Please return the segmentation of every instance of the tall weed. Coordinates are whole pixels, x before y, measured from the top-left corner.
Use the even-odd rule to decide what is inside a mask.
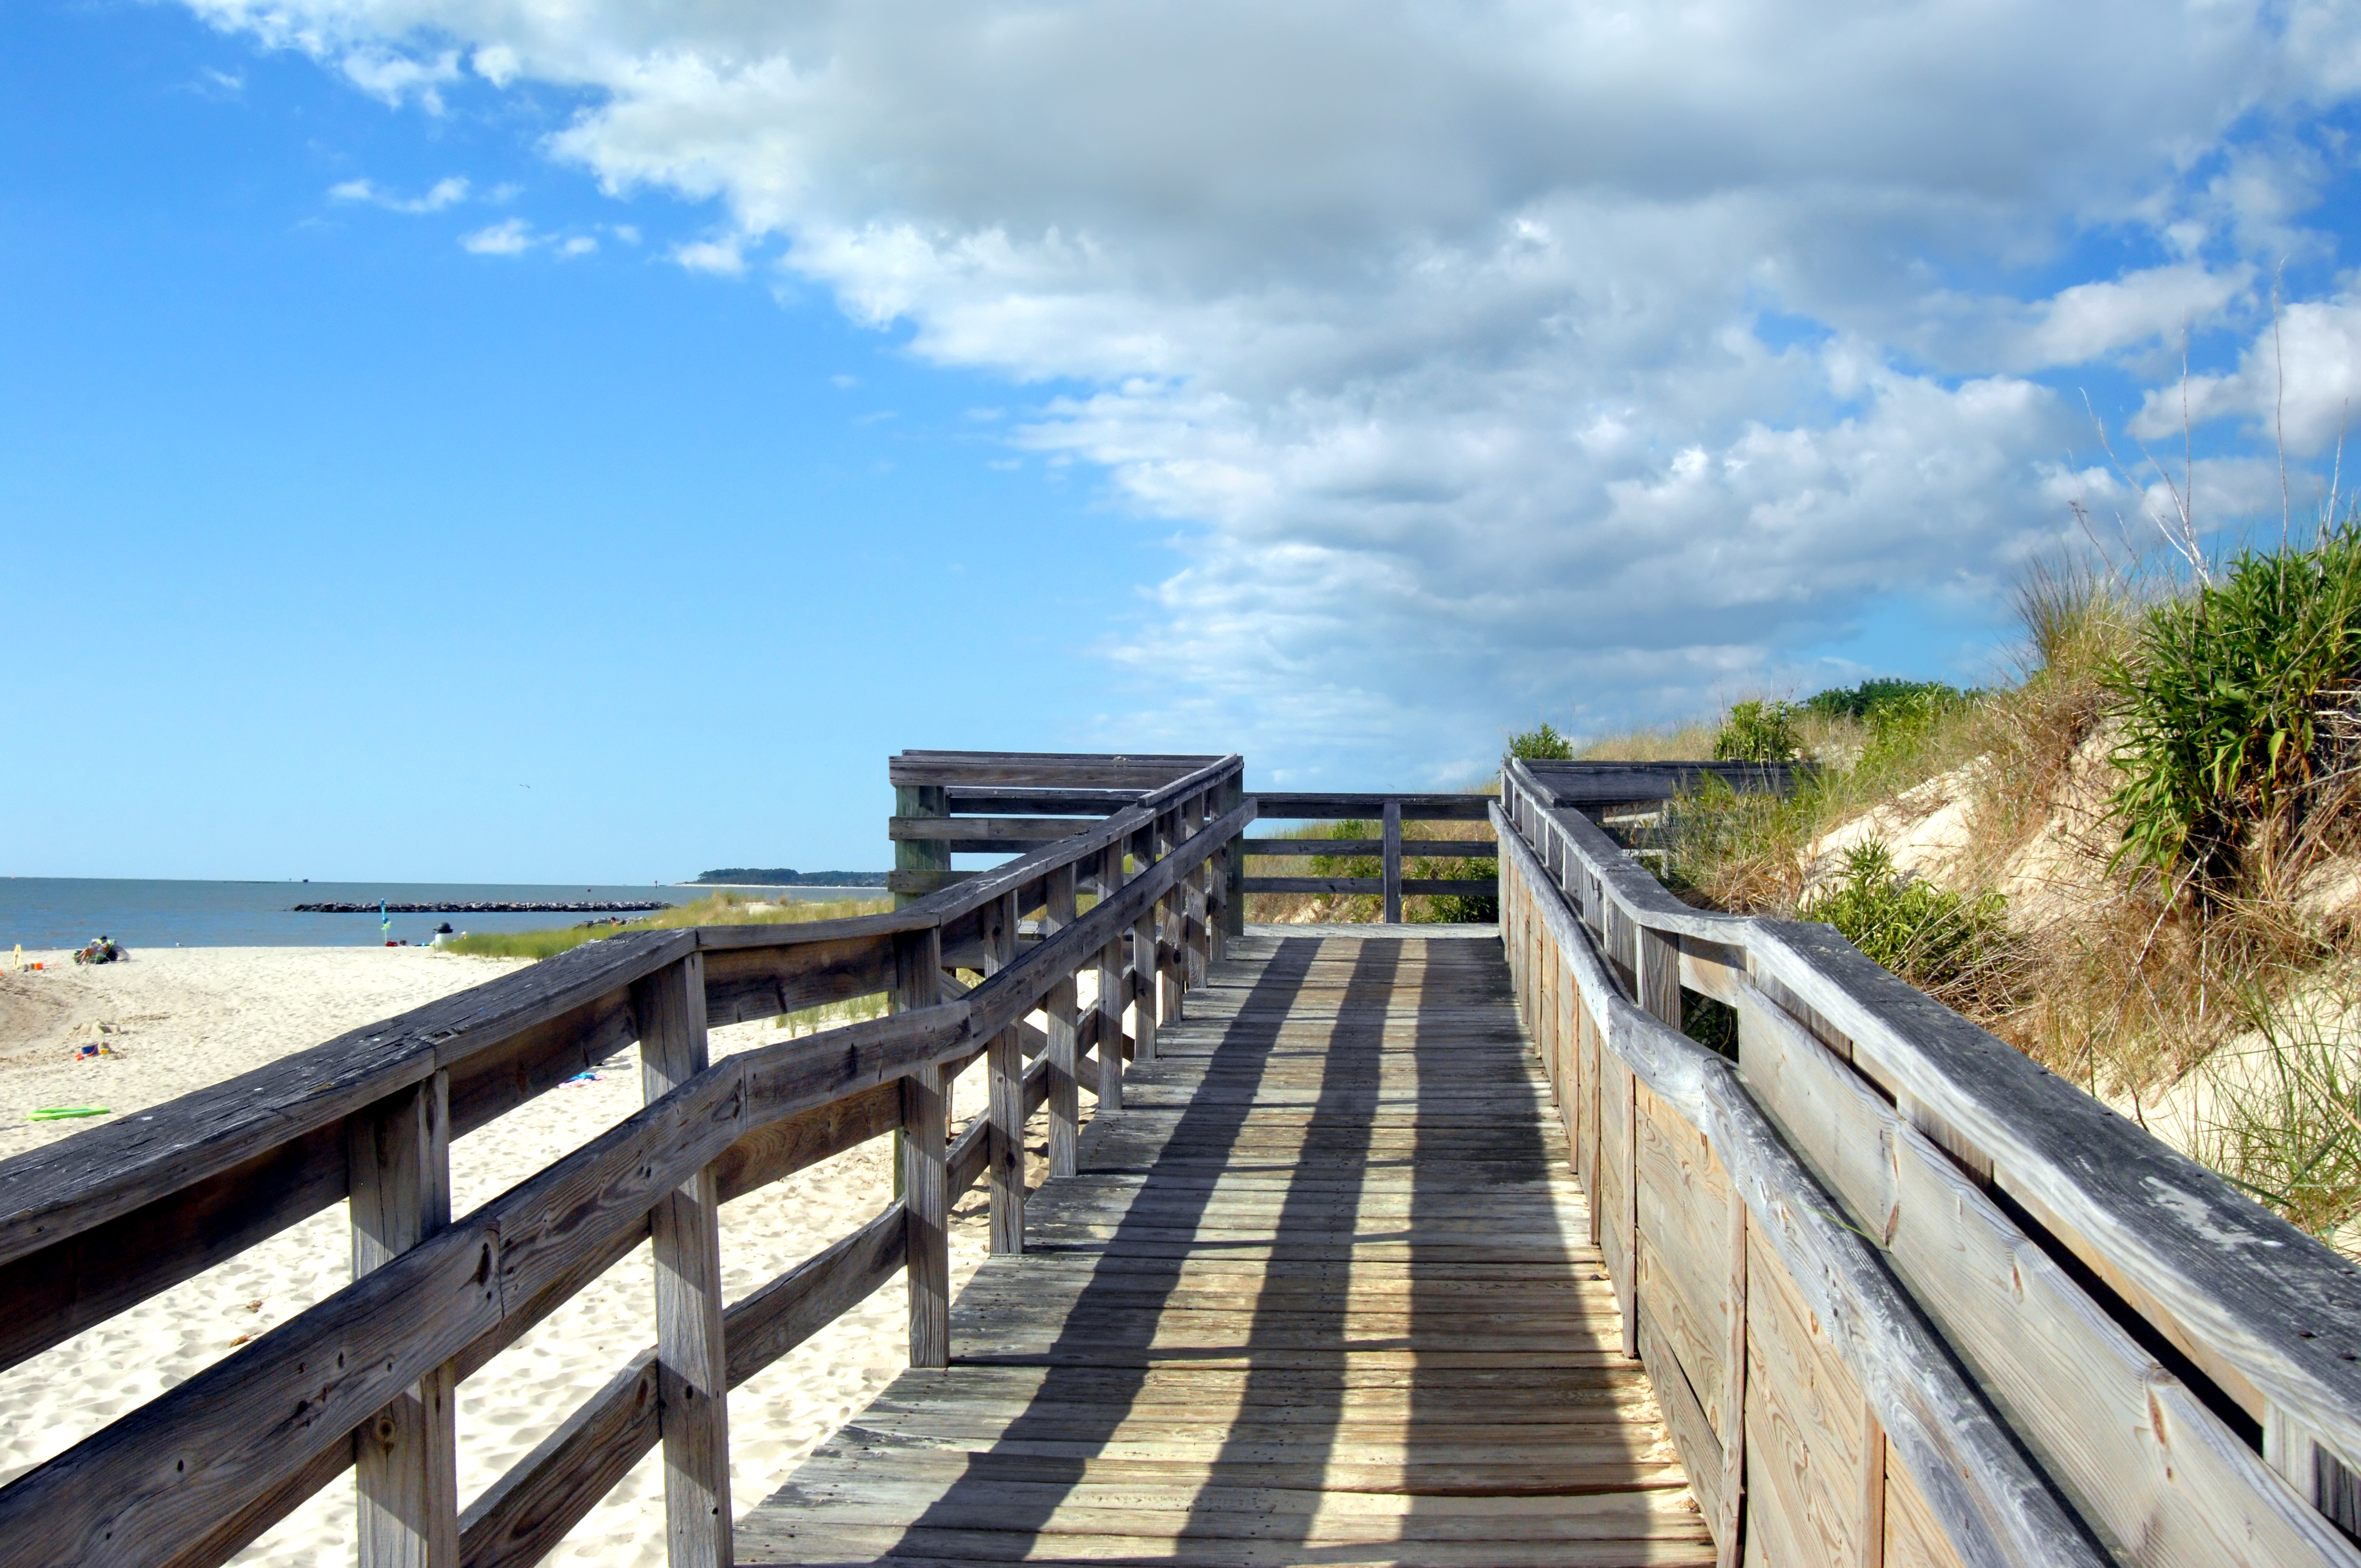
[[[2361,533],[2348,523],[2309,550],[2241,554],[2217,581],[2148,609],[2133,655],[2110,671],[2109,686],[2123,731],[2112,759],[2122,778],[2110,805],[2122,828],[2121,862],[2187,887],[2206,904],[2233,890],[2257,888],[2276,874],[2299,872],[2334,812],[2320,813],[2353,778],[2357,739],[2349,711],[2361,672]]]
[[[2237,1013],[2249,1028],[2234,1047],[2208,1060],[2194,1130],[2197,1156],[2298,1226],[2360,1258],[2354,1221],[2361,1212],[2361,1056],[2350,1021],[2352,998],[2342,990],[2313,993],[2308,1006],[2296,1007],[2257,987],[2239,998]]]

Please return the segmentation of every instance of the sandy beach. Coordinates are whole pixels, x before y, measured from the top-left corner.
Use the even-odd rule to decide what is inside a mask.
[[[455,957],[422,948],[159,948],[117,965],[77,970],[63,953],[26,954],[63,969],[0,975],[0,1158],[72,1134],[93,1123],[26,1123],[30,1106],[103,1104],[118,1115],[150,1107],[375,1020],[497,977],[522,962]],[[0,1482],[48,1458],[349,1282],[348,1240],[341,1205],[0,1376]],[[459,1486],[464,1507],[653,1339],[653,1280],[644,1246],[463,1385],[458,1416]],[[730,1396],[733,1505],[741,1513],[906,1365],[905,1294],[896,1281]],[[890,1200],[889,1140],[878,1139],[724,1208],[721,1242],[728,1295],[734,1301],[876,1215]],[[641,1103],[636,1053],[629,1050],[604,1066],[597,1081],[563,1086],[454,1145],[454,1211],[465,1212],[631,1113]],[[663,1563],[661,1470],[653,1453],[579,1525],[552,1562]],[[354,1557],[352,1483],[346,1478],[322,1491],[234,1561],[310,1565]],[[955,1209],[950,1239],[953,1287],[962,1285],[986,1250],[985,1204],[979,1190]],[[768,1023],[715,1031],[716,1056],[781,1037]],[[983,1073],[971,1069],[957,1086],[954,1125],[983,1109]],[[82,1062],[74,1050],[103,1042],[113,1054]]]

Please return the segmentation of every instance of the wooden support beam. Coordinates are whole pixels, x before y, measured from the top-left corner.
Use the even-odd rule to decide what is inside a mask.
[[[1680,976],[1681,945],[1677,935],[1634,926],[1637,976],[1635,999],[1642,1009],[1677,1031],[1683,1023]]]
[[[1383,921],[1389,925],[1401,922],[1402,830],[1401,803],[1389,797],[1383,807],[1382,832]]]
[[[1024,1219],[1022,1073],[1024,1069],[1022,1025],[1014,1025],[993,1035],[987,1047],[987,1167],[990,1210],[990,1250],[994,1253],[1022,1252]],[[985,976],[997,973],[1016,960],[1020,910],[1018,893],[1012,891],[978,910]],[[1071,869],[1063,874],[1071,890]]]
[[[948,1175],[947,1114],[941,1067],[930,1062],[913,1067],[901,1078],[902,1122],[898,1154],[906,1220],[910,1366],[939,1369],[948,1365],[949,1266],[946,1223]],[[893,1005],[899,1011],[934,1006],[939,994],[940,947],[938,930],[904,934],[896,942],[897,979]]]
[[[948,1366],[949,1270],[945,1206],[947,1184],[947,1120],[941,1069],[930,1063],[912,1069],[901,1080],[904,1125],[901,1149],[907,1236],[909,1365],[917,1370]]]
[[[1223,924],[1225,935],[1235,938],[1243,937],[1246,911],[1244,879],[1246,867],[1245,839],[1242,833],[1234,839],[1224,851],[1225,897]],[[1222,804],[1224,814],[1243,802],[1244,795],[1243,776],[1233,778],[1222,793]]]
[[[1207,927],[1210,865],[1201,862],[1191,870],[1180,889],[1179,904],[1183,913],[1184,989],[1192,990],[1202,987],[1211,959],[1210,939]],[[1182,838],[1193,838],[1208,818],[1202,795],[1191,799],[1183,808]]]
[[[1160,985],[1154,905],[1140,913],[1131,930],[1130,996],[1133,1011],[1134,1061],[1144,1064],[1156,1060]],[[1098,1096],[1101,1110],[1120,1109],[1123,1070],[1119,1052],[1112,1054],[1115,1065],[1103,1072]],[[1135,837],[1132,847],[1135,864],[1144,872],[1156,855],[1156,830],[1149,827]]]
[[[1074,1176],[1078,1168],[1079,1102],[1076,1070],[1079,1047],[1078,1032],[1071,1027],[1060,1036],[1053,1015],[1049,1054],[1049,1175],[1052,1179]],[[1099,1039],[1120,1038],[1122,1031],[1124,964],[1122,934],[1118,931],[1099,952],[1096,1010]],[[1122,849],[1118,846],[1103,850],[1097,872],[1103,896],[1112,896],[1124,881]]]
[[[719,1199],[714,1168],[709,1162],[650,1208],[657,1327],[657,1387],[663,1442],[668,1560],[674,1568],[728,1568],[733,1559],[726,1397],[728,1389],[722,1322],[723,1302],[718,1233]],[[643,1097],[651,1105],[708,1067],[702,954],[693,953],[632,987],[632,1009],[640,1037]]]
[[[445,1361],[364,1423],[353,1433],[358,1513],[357,1547],[360,1568],[458,1568],[458,1540],[455,1423],[456,1365]],[[441,1071],[346,1120],[352,1273],[357,1279],[422,1243],[449,1224],[448,1073]]]
[[[950,877],[950,851],[945,844],[913,839],[894,838],[895,877],[889,882],[897,909],[948,883]],[[949,814],[948,792],[942,785],[931,784],[896,784],[895,822],[947,817]]]

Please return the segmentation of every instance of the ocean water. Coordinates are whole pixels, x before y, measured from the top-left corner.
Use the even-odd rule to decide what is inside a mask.
[[[78,947],[103,934],[127,947],[315,946],[376,946],[385,939],[377,914],[297,914],[291,907],[297,903],[657,901],[685,905],[717,890],[710,887],[373,883],[158,881],[0,877],[0,958],[18,944],[28,949]],[[446,920],[456,930],[519,931],[573,925],[594,917],[588,914],[449,915],[390,915],[390,938],[422,945]],[[760,890],[772,900],[884,897],[884,890],[797,887]]]

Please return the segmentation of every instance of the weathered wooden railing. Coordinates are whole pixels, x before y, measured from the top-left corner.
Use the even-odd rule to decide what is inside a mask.
[[[1295,793],[1261,791],[1257,795],[1260,821],[1378,821],[1382,837],[1373,839],[1267,838],[1249,840],[1244,848],[1248,857],[1380,857],[1379,877],[1326,876],[1241,877],[1239,894],[1358,894],[1381,895],[1383,922],[1401,922],[1403,896],[1425,894],[1492,895],[1498,887],[1495,878],[1404,878],[1404,856],[1488,860],[1494,849],[1488,840],[1405,839],[1404,823],[1488,820],[1489,802],[1486,796],[1465,794]]]
[[[718,1565],[731,1560],[726,1392],[906,1268],[912,1364],[941,1366],[948,1354],[947,1207],[959,1192],[989,1177],[994,1248],[1022,1246],[1022,1121],[1047,1102],[1052,1175],[1072,1172],[1080,1087],[1118,1105],[1125,1057],[1152,1057],[1156,1028],[1218,947],[1237,839],[1255,812],[1232,756],[1166,768],[1130,802],[1007,863],[883,916],[824,923],[667,930],[598,942],[107,1127],[0,1164],[0,1366],[19,1363],[335,1203],[349,1200],[356,1281],[0,1489],[0,1558],[12,1564],[221,1563],[349,1465],[357,1467],[362,1563],[492,1566],[536,1561],[651,1447],[663,1443],[671,1561]],[[553,1310],[648,1239],[655,1253],[655,1343],[463,1512],[456,1496],[453,1389]],[[719,1258],[719,1206],[863,1140],[900,1130],[904,1197],[871,1223],[724,1310]],[[471,1213],[449,1216],[449,1143],[638,1040],[647,1107]],[[893,1014],[708,1061],[708,1027],[886,992]],[[979,1057],[988,1065],[990,1113],[955,1142],[946,1139],[948,1080]],[[1098,1003],[1080,1013],[1077,977],[1095,971]],[[1040,939],[1020,944],[1019,916],[1037,909]],[[981,971],[971,990],[946,970]]]
[[[1870,962],[1828,927],[1708,914],[1685,906],[1530,768],[1510,764],[1499,806],[1503,936],[1520,1000],[1554,1084],[1626,1324],[1627,1350],[1643,1358],[1725,1560],[1784,1563],[2354,1563],[2361,1451],[2361,1281],[2353,1266],[2098,1102]],[[1680,1033],[1685,988],[1737,1009],[1735,1062]]]

